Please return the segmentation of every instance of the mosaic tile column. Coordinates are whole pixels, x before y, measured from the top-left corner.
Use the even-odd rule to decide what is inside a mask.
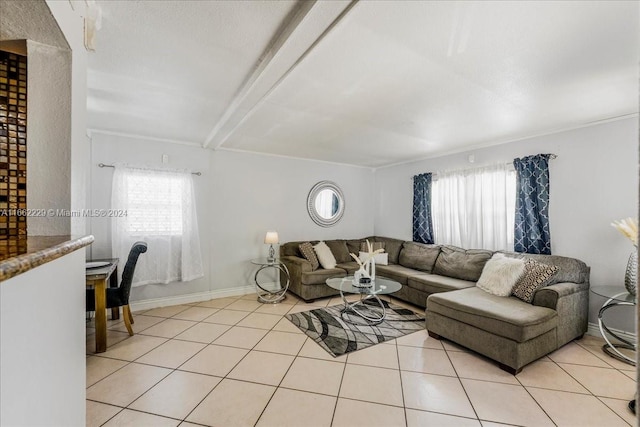
[[[27,198],[26,194],[27,116],[27,57],[0,50],[0,241],[27,237]]]

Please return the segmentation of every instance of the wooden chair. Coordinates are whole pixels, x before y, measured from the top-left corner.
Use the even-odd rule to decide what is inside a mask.
[[[139,241],[133,244],[128,256],[124,269],[119,287],[106,289],[106,309],[113,308],[122,306],[124,322],[130,336],[135,335],[131,326],[134,322],[129,305],[129,299],[133,276],[139,255],[147,251],[147,243]],[[95,311],[95,289],[87,289],[86,294],[86,311]]]

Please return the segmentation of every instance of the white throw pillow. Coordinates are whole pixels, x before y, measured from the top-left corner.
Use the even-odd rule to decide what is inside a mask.
[[[505,257],[504,254],[497,253],[487,262],[477,283],[477,287],[489,293],[499,296],[510,296],[513,288],[519,279],[523,274],[525,269],[525,263],[523,259]]]
[[[375,263],[379,265],[388,265],[388,253],[379,253],[374,255]],[[358,256],[360,260],[367,259],[368,259],[368,252],[364,252],[360,251]]]
[[[331,269],[335,268],[337,263],[335,258],[330,249],[323,240],[313,247],[316,254],[319,262],[321,266],[325,269]]]

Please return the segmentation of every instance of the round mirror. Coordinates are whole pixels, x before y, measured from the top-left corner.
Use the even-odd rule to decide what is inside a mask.
[[[328,227],[337,223],[341,218],[344,212],[344,197],[342,191],[335,183],[328,181],[321,181],[314,186],[309,193],[307,201],[307,208],[310,216],[315,223],[324,227]]]

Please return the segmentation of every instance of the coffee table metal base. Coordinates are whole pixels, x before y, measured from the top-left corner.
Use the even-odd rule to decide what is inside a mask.
[[[345,307],[342,311],[341,315],[342,319],[348,322],[353,323],[345,314],[352,312],[369,323],[369,325],[376,325],[382,323],[386,317],[386,308],[378,296],[374,294],[365,295],[363,298],[353,303],[349,302],[346,298],[342,290],[341,289],[340,293],[344,303]],[[381,310],[381,314],[378,316],[371,316],[370,314],[366,314],[357,307],[364,306],[364,302],[372,299],[376,301]]]

